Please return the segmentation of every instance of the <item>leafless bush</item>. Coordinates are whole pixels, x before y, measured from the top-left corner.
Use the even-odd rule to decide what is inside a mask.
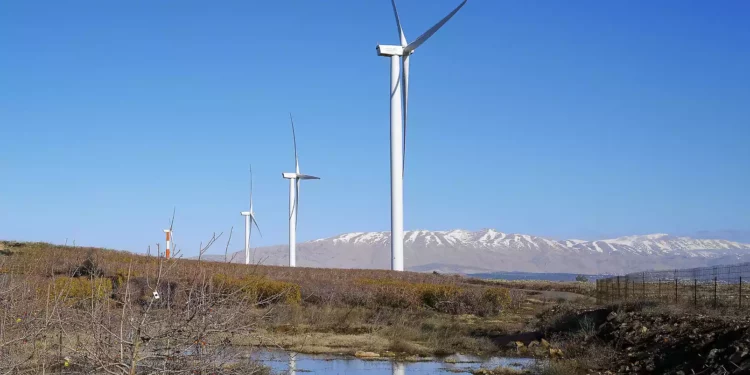
[[[509,291],[510,297],[510,303],[509,307],[513,309],[517,309],[521,307],[526,298],[526,293],[523,291],[516,289],[512,289]]]
[[[0,326],[0,373],[44,373],[48,372],[126,374],[168,373],[173,374],[242,374],[263,373],[264,368],[241,358],[232,344],[234,334],[250,335],[261,317],[248,317],[244,310],[258,303],[240,291],[219,293],[212,287],[212,270],[197,266],[190,282],[177,282],[173,276],[183,260],[150,257],[145,260],[129,254],[116,254],[117,263],[111,261],[112,254],[96,249],[85,249],[87,255],[71,254],[79,263],[63,258],[56,262],[38,249],[43,247],[32,243],[30,252],[13,259],[5,255],[0,261]],[[121,266],[125,260],[128,266],[123,270]],[[5,272],[11,269],[20,270],[16,273]],[[14,262],[14,268],[5,267]]]

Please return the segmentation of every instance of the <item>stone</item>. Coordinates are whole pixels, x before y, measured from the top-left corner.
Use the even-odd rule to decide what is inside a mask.
[[[548,341],[543,338],[542,338],[540,342],[540,345],[545,348],[549,348],[550,345]]]
[[[563,358],[563,353],[561,349],[555,348],[550,348],[549,350],[549,354],[551,358]]]
[[[710,361],[714,360],[717,356],[719,354],[725,351],[725,349],[719,349],[713,348],[715,349],[710,350],[709,355],[708,353],[707,359]]]
[[[378,353],[362,351],[357,351],[354,355],[358,358],[379,358],[380,356]]]
[[[738,351],[729,357],[729,361],[735,363],[739,363],[742,359],[748,355],[748,351]]]
[[[618,316],[616,312],[613,311],[607,316],[606,321],[611,321],[617,318],[617,316]]]
[[[540,345],[540,343],[538,341],[534,340],[535,341],[531,341],[528,345],[528,348],[531,349]]]

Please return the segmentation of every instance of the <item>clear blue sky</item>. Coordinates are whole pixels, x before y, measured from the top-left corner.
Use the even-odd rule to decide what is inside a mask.
[[[294,169],[288,111],[295,115],[302,172],[322,176],[322,180],[302,183],[298,236],[301,241],[349,232],[389,230],[388,59],[376,56],[375,44],[398,42],[389,1],[286,1],[163,2],[143,1],[5,1],[0,6],[0,238],[85,244],[140,251],[161,240],[173,207],[177,207],[175,237],[189,256],[213,233],[235,228],[234,248],[241,248],[242,211],[247,205],[248,163],[255,169],[255,209],[265,237],[254,236],[253,245],[284,244],[287,236],[288,185],[280,173]],[[486,228],[564,238],[659,232],[684,233],[700,230],[750,229],[750,1],[512,1],[472,0],[413,56],[405,197],[406,229]],[[399,0],[406,37],[413,40],[455,6],[459,1]]]

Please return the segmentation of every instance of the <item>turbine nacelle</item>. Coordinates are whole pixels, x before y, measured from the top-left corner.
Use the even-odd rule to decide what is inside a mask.
[[[376,48],[378,56],[404,56],[404,47],[395,45],[377,45]]]
[[[240,215],[245,216],[252,216],[252,213],[249,211],[244,211],[240,213],[242,214]]]

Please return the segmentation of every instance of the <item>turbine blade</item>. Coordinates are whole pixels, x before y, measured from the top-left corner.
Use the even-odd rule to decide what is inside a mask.
[[[253,166],[254,165],[250,164],[250,212],[253,212]]]
[[[298,180],[311,180],[315,179],[316,180],[321,178],[315,176],[309,175],[305,175],[301,174],[297,176]]]
[[[402,75],[403,83],[403,128],[402,151],[402,177],[405,172],[405,164],[406,142],[407,129],[408,109],[408,98],[409,76],[409,55],[407,54],[402,57],[403,71]]]
[[[439,29],[462,8],[465,4],[467,0],[464,0],[450,13],[431,28],[405,47],[403,51],[405,55],[411,53],[428,39]]]
[[[254,216],[255,215],[251,215],[251,220],[253,224],[254,224],[257,229],[260,236],[263,237],[262,233]]]
[[[173,227],[174,219],[176,210],[176,206],[174,207],[173,208],[173,213],[172,217],[170,221],[169,229],[170,233],[171,234]]]
[[[396,21],[400,39],[400,42],[402,47],[406,47],[407,45],[406,37],[405,36],[401,25],[400,20],[395,2],[395,0],[391,0]]]
[[[295,189],[294,192],[294,198],[293,202],[289,215],[289,219],[290,221],[297,207],[297,189]]]
[[[295,129],[294,126],[292,114],[290,112],[290,120],[292,128],[293,136],[294,147],[295,159],[295,172],[299,174],[300,170],[299,167],[297,150],[296,139]]]

